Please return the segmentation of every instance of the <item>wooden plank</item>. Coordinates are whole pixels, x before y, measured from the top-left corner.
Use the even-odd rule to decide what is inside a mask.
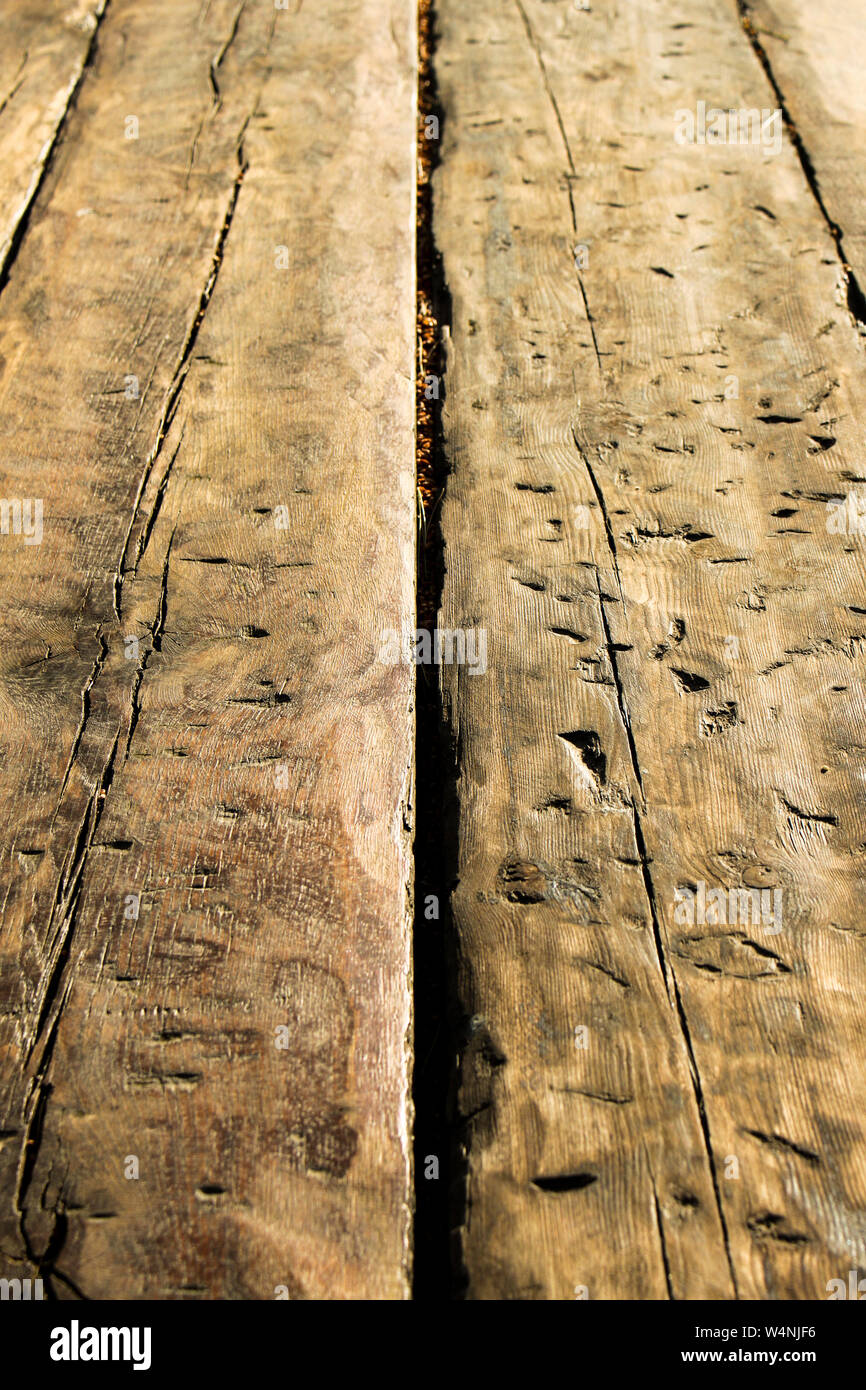
[[[63,0],[11,0],[4,8],[2,49],[0,53],[0,257],[0,283],[4,277],[5,266],[23,226],[54,147],[60,136],[86,69],[93,56],[106,0],[80,0],[71,6]]]
[[[864,713],[862,539],[828,532],[827,500],[848,496],[862,471],[865,402],[858,328],[837,292],[842,272],[835,246],[790,141],[720,145],[677,142],[681,110],[775,108],[775,98],[733,7],[625,0],[585,8],[562,0],[440,0],[437,75],[445,116],[434,225],[452,303],[443,419],[450,476],[442,516],[446,573],[440,625],[487,630],[488,673],[443,666],[444,696],[459,757],[459,885],[452,898],[468,1036],[459,1100],[465,1127],[466,1195],[460,1242],[470,1298],[826,1298],[828,1280],[864,1263],[864,1039],[862,718]],[[715,921],[687,921],[700,887],[739,891]],[[753,924],[751,890],[780,890],[781,918]]]
[[[410,625],[414,606],[414,8],[404,0],[329,0],[299,15],[262,6],[112,0],[98,47],[0,302],[0,353],[16,370],[3,374],[4,496],[26,487],[45,499],[42,545],[4,535],[0,552],[8,624],[0,698],[5,829],[2,997],[2,1247],[10,1266],[43,1274],[60,1298],[405,1298],[409,1240],[408,1094],[411,668],[379,662],[381,630]],[[123,139],[128,114],[139,117],[139,140]]]
[[[741,19],[790,119],[793,137],[801,150],[805,170],[837,236],[841,256],[854,275],[845,277],[845,296],[866,331],[866,218],[862,190],[862,151],[866,134],[866,99],[861,78],[866,60],[866,27],[861,6],[847,0],[819,9],[801,0],[740,0]]]

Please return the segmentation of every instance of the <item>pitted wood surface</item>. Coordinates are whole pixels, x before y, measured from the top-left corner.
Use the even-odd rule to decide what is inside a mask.
[[[41,1272],[61,1298],[404,1298],[407,1292],[409,1237],[409,801],[412,759],[411,668],[379,663],[380,630],[410,625],[414,611],[414,7],[330,0],[299,15],[264,4],[110,2],[0,298],[4,498],[44,499],[43,543],[9,533],[0,546],[5,617],[0,705],[3,801],[2,1248],[11,1273]]]
[[[815,1298],[864,1257],[863,852],[863,539],[827,531],[827,499],[844,499],[863,470],[864,350],[839,288],[844,276],[833,240],[789,138],[762,145],[677,143],[678,112],[698,107],[775,109],[775,97],[734,6],[490,0],[471,9],[442,0],[437,63],[446,128],[436,191],[436,233],[452,303],[444,420],[450,475],[443,512],[446,576],[442,625],[487,628],[490,670],[484,679],[447,667],[444,687],[459,751],[459,882],[454,907],[470,1035],[462,1082],[468,1196],[461,1242],[470,1298]],[[769,922],[742,922],[739,894],[719,921],[687,921],[713,889],[768,891]]]
[[[858,7],[787,0],[436,0],[431,70],[411,0],[10,0],[0,56],[0,588],[0,792],[0,1277],[41,1277],[59,1299],[406,1299],[412,1270],[411,940],[415,782],[424,790],[422,888],[450,889],[461,1037],[437,1042],[445,1000],[419,990],[425,1037],[459,1073],[458,1286],[470,1299],[819,1299],[866,1264],[863,654],[866,645],[863,108]],[[445,561],[439,627],[467,634],[475,660],[442,665],[443,718],[454,749],[456,805],[440,807],[428,710],[414,768],[415,671],[382,659],[384,635],[432,625],[439,516]],[[424,1053],[417,1088],[424,1155],[445,1098],[426,1089]],[[416,459],[425,556],[416,596]],[[425,379],[445,361],[441,414]]]

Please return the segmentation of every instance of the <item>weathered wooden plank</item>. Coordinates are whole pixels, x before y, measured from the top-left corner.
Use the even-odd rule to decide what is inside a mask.
[[[459,1107],[466,1120],[466,1203],[461,1242],[470,1298],[826,1298],[827,1281],[864,1262],[864,1038],[862,737],[862,539],[828,532],[827,501],[856,491],[863,449],[864,389],[858,330],[838,293],[841,262],[794,150],[771,118],[757,144],[677,143],[683,111],[776,107],[772,92],[734,7],[628,0],[589,8],[558,0],[440,1],[437,71],[445,118],[436,190],[436,232],[452,302],[443,421],[450,473],[442,520],[447,570],[440,624],[488,631],[488,674],[445,666],[443,688],[459,753],[459,886],[453,896],[464,1008],[470,1020]],[[726,900],[722,920],[687,921],[690,891],[779,889],[782,916],[753,924],[751,898]]]
[[[380,631],[410,625],[414,599],[414,154],[414,8],[403,0],[329,0],[300,15],[266,6],[114,3],[0,304],[0,354],[16,368],[3,374],[4,495],[26,488],[45,500],[42,545],[5,535],[0,549],[7,635],[1,688],[4,801],[14,809],[4,831],[2,1163],[4,1256],[51,1279],[59,1297],[124,1298],[405,1297],[408,1262],[409,793],[412,755],[411,668],[379,663]],[[124,140],[126,116],[138,116],[138,140]]]
[[[3,43],[0,52],[0,256],[0,281],[40,182],[93,53],[107,0],[81,0],[72,7],[63,0],[10,0],[3,13]]]
[[[866,98],[861,77],[866,61],[866,27],[862,7],[849,0],[819,8],[802,0],[738,0],[743,23],[783,103],[802,150],[806,172],[838,236],[841,255],[854,273],[853,285],[846,279],[844,294],[866,330],[866,215],[862,190],[862,153],[866,136]]]

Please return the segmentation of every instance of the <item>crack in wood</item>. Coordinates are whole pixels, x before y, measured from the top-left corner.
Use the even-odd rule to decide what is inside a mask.
[[[752,8],[748,0],[734,0],[742,28],[765,74],[780,108],[784,124],[800,163],[809,190],[825,222],[834,244],[841,267],[846,289],[847,308],[860,334],[866,334],[866,297],[845,254],[843,229],[830,215],[820,188],[820,184],[813,161],[797,128],[765,47],[761,40],[752,16]]]
[[[237,172],[234,179],[221,225],[219,229],[208,275],[200,295],[196,311],[181,349],[157,429],[155,443],[145,463],[119,560],[115,569],[113,588],[114,614],[119,623],[122,619],[122,587],[127,574],[135,575],[152,530],[180,444],[169,462],[150,512],[138,540],[134,561],[127,571],[126,563],[133,532],[143,497],[175,415],[190,366],[198,335],[217,282],[228,238],[248,164],[244,156],[243,140],[248,125],[256,111],[255,105],[242,124],[236,143]]]

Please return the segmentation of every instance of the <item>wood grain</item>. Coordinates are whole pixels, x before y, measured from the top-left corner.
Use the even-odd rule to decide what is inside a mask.
[[[414,8],[403,0],[328,0],[299,14],[264,5],[111,0],[92,61],[48,170],[0,301],[2,496],[44,498],[43,544],[4,534],[0,548],[6,624],[0,693],[3,801],[2,1072],[0,1248],[11,1273],[40,1272],[60,1298],[405,1298],[409,1258],[409,910],[412,747],[411,668],[379,662],[380,631],[410,624],[414,608]],[[138,139],[126,139],[128,116],[138,117]]]
[[[864,445],[863,347],[845,300],[838,250],[788,137],[774,155],[753,144],[677,144],[677,111],[707,107],[775,109],[775,97],[734,6],[617,0],[584,8],[564,0],[440,0],[437,74],[445,116],[434,225],[452,303],[443,421],[450,474],[442,518],[447,571],[440,624],[488,630],[488,674],[443,666],[444,693],[458,757],[459,883],[453,897],[467,1035],[459,1103],[465,1126],[466,1202],[459,1240],[471,1299],[827,1298],[827,1281],[865,1264],[863,847],[863,537],[829,532],[827,503],[857,490]],[[781,931],[734,920],[688,924],[676,910],[699,887],[781,891]]]
[[[455,755],[458,881],[451,898],[461,1020],[459,1259],[469,1299],[824,1299],[830,1280],[866,1275],[864,693],[864,217],[857,170],[864,125],[857,7],[784,0],[476,0],[437,0],[435,74],[443,143],[433,179],[437,263],[422,284],[430,365],[433,300],[452,306],[445,344],[442,628],[486,633],[486,662],[442,667],[443,704]],[[410,1054],[414,695],[412,667],[381,660],[382,635],[415,627],[416,5],[407,0],[332,0],[280,9],[266,0],[12,0],[0,55],[0,577],[5,606],[0,668],[0,1198],[0,1275],[42,1278],[58,1299],[406,1299],[412,1254]],[[722,111],[785,109],[777,139],[681,143],[675,133],[699,104]],[[439,416],[419,389],[422,452],[437,447]]]
[[[862,301],[866,288],[866,213],[862,191],[862,154],[866,124],[866,97],[860,75],[866,62],[866,30],[862,8],[851,0],[820,8],[800,0],[739,0],[742,17],[776,87],[804,153],[806,165],[827,216],[838,232],[843,260],[853,269],[857,290],[855,310],[866,331],[866,306]]]
[[[0,51],[0,281],[4,281],[7,261],[22,233],[39,185],[75,100],[87,67],[95,52],[99,28],[107,0],[17,0],[3,9],[3,45]]]

